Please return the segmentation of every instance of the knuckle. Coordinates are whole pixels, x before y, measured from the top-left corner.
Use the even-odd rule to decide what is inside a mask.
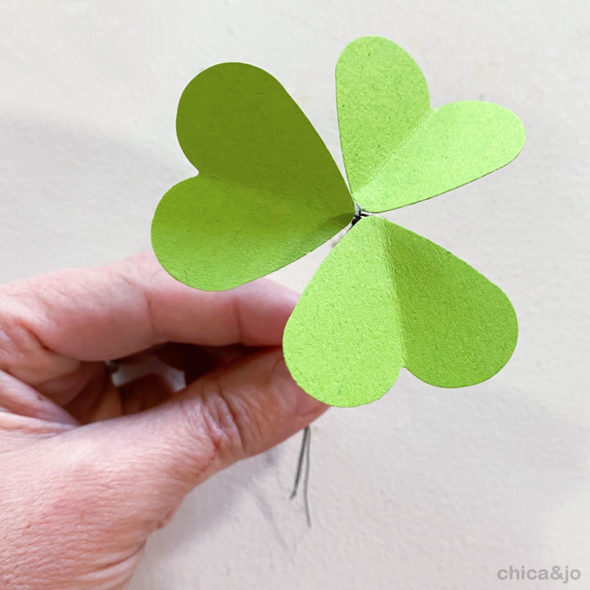
[[[232,462],[252,454],[259,436],[259,429],[250,404],[238,394],[225,391],[219,376],[211,375],[202,381],[201,387],[197,397],[186,398],[183,410],[189,422],[189,428],[199,438],[205,437],[212,447],[213,453],[225,462]]]

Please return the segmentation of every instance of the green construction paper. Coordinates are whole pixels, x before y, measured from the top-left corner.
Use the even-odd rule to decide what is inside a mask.
[[[385,394],[394,383],[401,367],[405,367],[421,380],[442,387],[457,387],[475,384],[490,378],[507,362],[515,346],[517,335],[516,315],[510,302],[502,291],[474,269],[447,251],[419,235],[378,217],[368,217],[360,220],[333,249],[309,283],[286,326],[283,345],[287,365],[296,382],[310,395],[328,404],[338,406],[355,406],[370,403]]]
[[[195,288],[206,290],[228,289],[267,274],[297,259],[323,243],[349,224],[354,214],[354,206],[346,184],[329,152],[310,122],[278,81],[265,71],[247,64],[226,63],[214,66],[197,75],[185,89],[180,100],[177,117],[177,135],[185,155],[199,171],[198,176],[182,181],[167,192],[158,205],[152,224],[152,244],[159,262],[176,279]]]
[[[337,102],[341,143],[347,175],[354,200],[365,210],[379,212],[397,208],[430,198],[472,181],[509,163],[521,150],[525,136],[522,122],[510,111],[496,104],[474,101],[455,102],[437,109],[430,108],[428,91],[423,74],[409,55],[393,42],[379,37],[363,37],[348,45],[339,58],[336,70]]]

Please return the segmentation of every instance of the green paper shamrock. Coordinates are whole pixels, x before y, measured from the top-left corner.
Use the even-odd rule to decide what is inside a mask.
[[[404,50],[382,37],[362,37],[347,46],[338,60],[336,75],[338,122],[350,191],[329,152],[307,118],[277,80],[260,68],[240,63],[222,63],[198,74],[183,92],[178,108],[177,133],[183,152],[200,173],[170,188],[158,205],[152,224],[152,245],[161,264],[174,278],[197,289],[227,290],[293,262],[350,225],[350,229],[322,263],[303,294],[287,324],[283,341],[285,360],[294,379],[310,395],[332,406],[354,406],[370,403],[388,392],[403,366],[424,382],[443,387],[474,385],[493,376],[507,362],[515,346],[518,331],[515,313],[507,296],[481,274],[436,244],[382,218],[362,214],[354,208],[374,213],[394,209],[433,197],[472,181],[507,164],[519,153],[525,139],[521,120],[502,106],[476,101],[455,102],[437,109],[430,108],[427,84],[418,66]]]

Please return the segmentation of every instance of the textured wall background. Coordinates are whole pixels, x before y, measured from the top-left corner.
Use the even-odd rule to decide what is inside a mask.
[[[555,583],[501,583],[496,576],[497,569],[513,565],[539,568],[562,564],[581,569],[584,578],[572,587],[588,587],[590,576],[590,406],[587,383],[590,324],[588,165],[590,160],[587,57],[590,51],[590,11],[585,2],[449,0],[277,1],[2,0],[0,11],[0,193],[1,197],[0,276],[5,281],[61,267],[105,263],[149,246],[149,222],[157,202],[167,187],[193,173],[177,144],[173,127],[177,100],[185,84],[201,69],[224,60],[248,61],[268,69],[278,77],[307,113],[340,163],[332,70],[344,44],[362,34],[379,34],[397,41],[415,57],[427,76],[434,106],[458,99],[479,98],[507,105],[523,118],[529,137],[522,155],[510,167],[439,198],[389,214],[390,218],[438,242],[475,266],[506,290],[519,313],[521,334],[516,354],[506,369],[486,384],[461,390],[436,390],[403,373],[391,393],[370,407],[330,411],[314,428],[311,493],[314,527],[307,529],[301,504],[287,502],[299,442],[296,437],[271,452],[241,464],[209,481],[188,498],[170,526],[153,536],[133,590],[224,588],[460,590],[561,587]],[[301,290],[327,251],[327,246],[276,274],[279,281]]]

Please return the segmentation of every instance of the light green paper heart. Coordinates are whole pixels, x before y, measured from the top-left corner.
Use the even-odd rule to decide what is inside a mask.
[[[354,200],[367,211],[380,212],[397,208],[430,198],[472,181],[508,164],[521,151],[525,135],[522,123],[511,111],[495,104],[473,101],[456,102],[437,109],[430,108],[428,91],[423,74],[410,56],[393,42],[379,37],[363,37],[348,45],[339,58],[336,70],[337,104],[341,143],[347,175]]]
[[[355,406],[370,403],[385,394],[393,384],[402,365],[426,383],[443,387],[459,387],[479,383],[494,375],[508,361],[516,344],[517,324],[513,307],[504,293],[481,274],[449,252],[417,234],[377,217],[361,219],[341,240],[324,261],[308,285],[287,324],[283,341],[286,363],[295,380],[310,395],[328,404],[338,406]]]
[[[299,258],[323,243],[351,222],[354,206],[348,189],[332,157],[310,122],[278,81],[265,71],[247,64],[227,63],[214,66],[202,72],[188,84],[180,100],[177,117],[177,134],[184,153],[200,172],[198,176],[181,182],[170,189],[159,203],[152,224],[152,245],[160,263],[174,277],[187,285],[204,290],[228,289],[267,274]]]

